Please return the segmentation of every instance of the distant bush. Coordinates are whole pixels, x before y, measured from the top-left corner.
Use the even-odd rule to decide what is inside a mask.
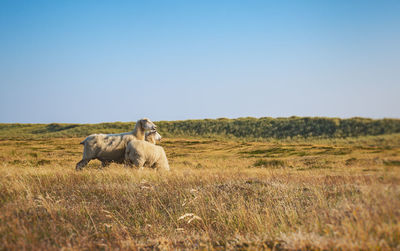
[[[232,136],[242,138],[276,138],[281,139],[299,137],[305,138],[312,137],[332,138],[341,137],[353,137],[371,135],[391,134],[400,132],[400,119],[385,119],[377,120],[362,118],[341,119],[335,118],[313,118],[305,117],[275,118],[266,118],[251,118],[227,119],[207,120],[163,121],[157,123],[161,132],[172,135],[193,136],[220,135]]]
[[[282,160],[271,160],[259,159],[252,165],[255,167],[259,167],[266,168],[270,167],[271,168],[279,168],[284,166],[285,164],[286,163]]]
[[[400,133],[400,119],[381,119],[377,120],[365,118],[353,118],[349,119],[308,117],[272,118],[267,117],[259,118],[248,118],[228,119],[224,118],[214,119],[175,121],[162,121],[156,122],[160,133],[165,137],[184,136],[216,137],[264,139],[273,138],[281,139],[292,138],[339,138]],[[93,133],[116,133],[129,131],[133,129],[135,123],[131,122],[116,122],[112,123],[84,124],[0,124],[0,138],[12,137],[14,138],[35,137],[83,137]]]

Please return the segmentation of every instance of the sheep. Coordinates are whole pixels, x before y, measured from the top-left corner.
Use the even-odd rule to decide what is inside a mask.
[[[147,132],[146,131],[145,137],[145,141],[155,144],[160,141],[161,141],[162,138],[160,134],[155,130]]]
[[[145,138],[145,134],[146,130],[156,130],[156,125],[147,118],[142,119],[138,120],[133,130],[133,131],[124,133],[116,134],[93,134],[89,136],[79,144],[84,144],[84,148],[82,160],[78,162],[76,166],[76,170],[80,170],[86,166],[90,160],[95,159],[99,159],[102,163],[103,167],[107,166],[110,162],[123,163],[124,161],[124,155],[126,147],[128,142],[132,140],[139,140],[143,141]]]
[[[161,147],[146,141],[133,140],[128,143],[126,148],[125,157],[125,163],[130,166],[135,166],[136,168],[143,169],[144,165],[148,165],[152,168],[161,168],[165,170],[169,171],[170,169],[166,155],[164,149]]]

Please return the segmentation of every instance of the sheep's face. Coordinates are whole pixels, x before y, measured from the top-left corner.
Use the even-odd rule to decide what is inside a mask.
[[[156,131],[154,133],[154,138],[156,142],[162,141],[161,140],[162,138],[160,134]]]
[[[153,130],[154,131],[147,132],[146,135],[145,140],[151,142],[155,143],[161,141],[162,137],[161,136],[157,131]]]
[[[146,118],[142,119],[138,122],[140,123],[143,130],[156,130],[157,127],[153,122]]]

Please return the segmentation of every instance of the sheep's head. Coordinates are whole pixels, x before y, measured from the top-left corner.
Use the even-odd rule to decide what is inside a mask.
[[[145,139],[145,140],[154,144],[158,143],[157,142],[161,141],[162,137],[161,136],[156,130],[151,130],[153,131],[146,132]]]
[[[139,123],[141,127],[144,131],[151,130],[151,131],[156,130],[157,126],[151,121],[147,118],[144,118],[138,121],[138,123]]]

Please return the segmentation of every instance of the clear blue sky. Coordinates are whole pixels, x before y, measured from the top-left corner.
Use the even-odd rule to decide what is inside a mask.
[[[287,1],[201,0],[185,1],[91,1],[87,0],[45,1],[8,1],[0,0],[0,122],[44,123],[55,122],[90,123],[109,121],[135,121],[144,116],[156,121],[226,117],[231,118],[251,116],[256,117],[316,116],[343,117],[359,116],[376,118],[389,117],[400,118],[400,1],[375,0]]]

